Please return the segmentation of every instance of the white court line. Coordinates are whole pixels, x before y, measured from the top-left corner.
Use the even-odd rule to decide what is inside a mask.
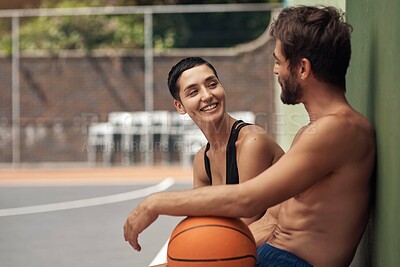
[[[150,264],[149,266],[151,267],[152,266],[166,263],[167,261],[167,253],[169,238],[167,241],[156,256]]]
[[[166,190],[174,184],[174,178],[168,177],[159,183],[155,185],[145,188],[133,191],[100,197],[71,201],[61,202],[41,205],[22,207],[16,208],[0,209],[0,217],[30,214],[64,210],[72,209],[95,206],[114,203],[121,202],[129,200],[141,198],[153,193]]]

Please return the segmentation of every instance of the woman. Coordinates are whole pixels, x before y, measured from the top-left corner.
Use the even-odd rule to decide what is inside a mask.
[[[220,82],[215,68],[207,61],[198,57],[190,57],[182,60],[172,67],[168,77],[168,85],[170,92],[174,99],[174,106],[180,114],[188,114],[204,135],[208,141],[207,145],[201,148],[195,156],[193,166],[193,188],[212,185],[233,184],[244,182],[256,176],[276,162],[284,153],[283,151],[267,133],[264,129],[256,125],[249,124],[231,117],[226,110],[226,103],[225,90]],[[260,218],[262,213],[252,218],[242,218],[248,225]]]

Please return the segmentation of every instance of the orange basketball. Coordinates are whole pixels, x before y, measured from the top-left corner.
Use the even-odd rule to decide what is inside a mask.
[[[168,246],[167,261],[169,267],[254,267],[256,262],[256,244],[253,236],[246,224],[239,219],[218,217],[187,217],[178,224],[172,232]]]

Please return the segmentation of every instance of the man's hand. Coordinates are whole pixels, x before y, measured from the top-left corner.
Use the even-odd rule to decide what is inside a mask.
[[[157,219],[158,215],[152,213],[145,203],[146,199],[134,209],[132,210],[128,216],[124,226],[124,235],[125,241],[128,241],[129,243],[135,250],[140,251],[141,247],[138,242],[138,235],[152,223]]]

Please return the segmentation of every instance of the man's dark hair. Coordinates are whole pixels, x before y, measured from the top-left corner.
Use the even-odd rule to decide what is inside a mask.
[[[183,59],[177,63],[177,64],[172,67],[168,75],[168,79],[167,82],[169,90],[174,99],[180,101],[179,93],[179,89],[177,83],[178,80],[182,73],[187,70],[197,66],[203,65],[207,65],[214,73],[217,78],[218,78],[217,72],[216,71],[214,67],[208,62],[202,58],[198,57],[189,57]]]
[[[311,63],[313,73],[316,79],[328,83],[335,85],[346,91],[346,83],[345,78],[351,55],[351,48],[350,35],[352,31],[352,26],[344,21],[343,13],[334,7],[298,6],[300,7],[291,7],[283,9],[276,20],[272,24],[270,30],[270,35],[281,42],[281,52],[286,59],[289,60],[289,69],[291,70],[299,64],[302,58],[307,58]]]

